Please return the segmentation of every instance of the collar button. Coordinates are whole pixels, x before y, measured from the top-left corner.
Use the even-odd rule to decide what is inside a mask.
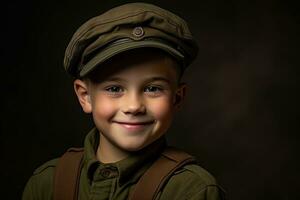
[[[112,172],[108,169],[102,169],[100,172],[101,175],[105,178],[106,178],[110,177],[111,173]]]

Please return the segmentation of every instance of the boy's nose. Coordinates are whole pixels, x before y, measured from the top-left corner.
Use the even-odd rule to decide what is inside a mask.
[[[133,95],[129,95],[127,99],[124,99],[123,109],[122,110],[124,114],[130,114],[134,115],[145,114],[146,110],[146,108],[144,104],[142,99],[136,94],[131,94]]]

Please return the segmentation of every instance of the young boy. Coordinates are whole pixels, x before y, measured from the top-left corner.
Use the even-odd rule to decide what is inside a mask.
[[[95,126],[87,135],[84,144],[84,150],[72,149],[61,158],[49,161],[37,169],[26,185],[23,195],[23,199],[93,199],[97,200],[106,199],[154,199],[158,200],[173,199],[215,200],[224,198],[223,192],[209,173],[195,163],[192,157],[181,151],[173,148],[167,147],[164,135],[171,124],[174,114],[179,108],[184,98],[186,91],[186,85],[180,81],[183,71],[194,59],[197,53],[197,46],[184,20],[168,11],[153,5],[142,3],[130,3],[112,9],[101,15],[91,19],[84,24],[76,31],[67,48],[64,63],[66,71],[74,77],[74,89],[84,112],[92,115]]]

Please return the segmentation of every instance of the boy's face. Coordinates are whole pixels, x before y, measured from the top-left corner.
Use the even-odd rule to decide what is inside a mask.
[[[94,122],[101,135],[99,143],[107,148],[115,148],[124,152],[140,150],[148,145],[163,135],[169,127],[173,118],[174,113],[179,106],[185,94],[185,84],[178,84],[178,73],[176,69],[176,63],[168,57],[164,56],[159,56],[142,51],[138,54],[126,54],[116,57],[111,61],[103,66],[107,70],[94,73],[93,78],[98,82],[75,80],[74,85],[75,90],[83,109],[87,113],[92,113]]]

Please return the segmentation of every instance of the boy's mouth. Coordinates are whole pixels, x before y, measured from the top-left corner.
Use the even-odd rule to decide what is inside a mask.
[[[120,121],[113,121],[116,123],[128,125],[142,125],[151,124],[155,121],[145,121],[137,122],[139,121],[134,122],[130,122]]]
[[[129,130],[136,131],[141,130],[147,126],[152,124],[155,122],[153,121],[139,121],[133,122],[117,121],[112,121],[115,123],[122,126],[123,127]]]

